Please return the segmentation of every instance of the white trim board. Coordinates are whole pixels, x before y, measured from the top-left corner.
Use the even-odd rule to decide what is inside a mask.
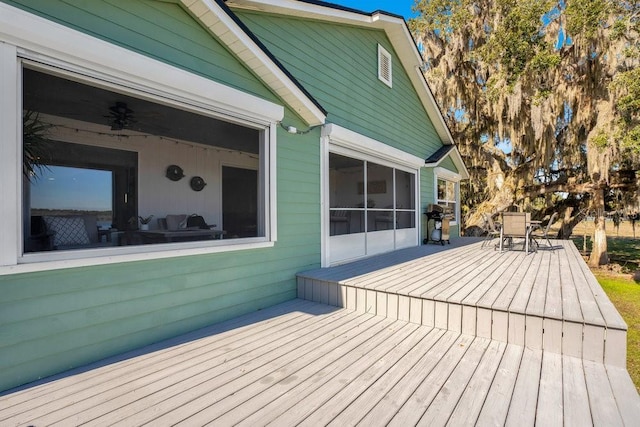
[[[424,166],[424,159],[410,154],[390,146],[381,142],[345,128],[334,124],[327,124],[322,129],[322,136],[329,138],[331,144],[340,146],[362,154],[374,159],[386,160],[395,164],[404,166],[414,170],[419,169]]]

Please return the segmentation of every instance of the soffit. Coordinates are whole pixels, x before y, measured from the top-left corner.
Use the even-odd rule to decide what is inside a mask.
[[[228,7],[297,17],[383,30],[389,39],[412,83],[443,144],[454,144],[453,139],[422,72],[422,59],[414,41],[403,18],[398,16],[378,11],[369,14],[356,10],[322,2],[289,0],[226,0]]]

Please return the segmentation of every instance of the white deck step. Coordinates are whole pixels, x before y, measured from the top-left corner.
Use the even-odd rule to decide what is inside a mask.
[[[552,241],[555,250],[540,250],[532,255],[517,251],[499,252],[472,239],[459,239],[452,247],[426,246],[405,250],[335,267],[300,273],[298,277],[298,297],[304,299],[414,323],[496,340],[622,367],[626,367],[626,336],[627,326],[590,271],[571,241]]]

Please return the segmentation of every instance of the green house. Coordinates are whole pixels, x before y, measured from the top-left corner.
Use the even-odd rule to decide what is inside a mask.
[[[2,219],[0,223],[0,391],[296,297],[295,273],[418,245],[434,236],[424,213],[439,204],[448,213],[451,236],[460,234],[459,182],[469,176],[422,74],[420,55],[402,18],[382,12],[368,14],[317,1],[108,0],[90,2],[2,0],[0,6],[0,162],[5,175],[0,185]]]

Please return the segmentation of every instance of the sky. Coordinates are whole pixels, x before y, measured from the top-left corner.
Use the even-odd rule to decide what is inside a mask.
[[[381,10],[403,16],[406,20],[415,16],[411,9],[414,3],[414,0],[325,0],[328,2],[360,10],[364,12],[372,12],[377,10]]]
[[[88,210],[112,210],[112,172],[106,171],[55,166],[50,166],[39,169],[39,177],[31,183],[31,207],[35,209],[57,209]]]

